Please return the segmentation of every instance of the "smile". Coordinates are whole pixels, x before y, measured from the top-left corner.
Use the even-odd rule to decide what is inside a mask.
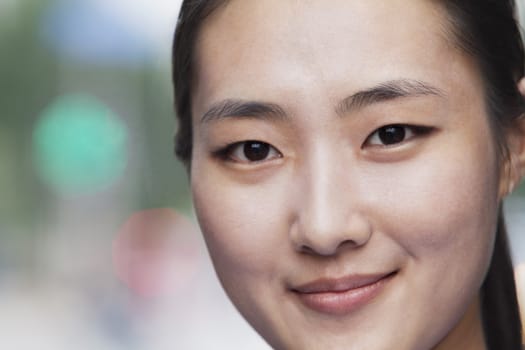
[[[330,315],[341,316],[347,315],[372,301],[378,295],[397,273],[397,271],[388,274],[366,275],[353,275],[337,279],[319,279],[299,286],[291,289],[291,290],[299,299],[303,305],[317,312]]]

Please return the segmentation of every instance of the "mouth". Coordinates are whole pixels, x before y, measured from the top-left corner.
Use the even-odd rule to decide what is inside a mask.
[[[319,279],[290,289],[300,301],[303,305],[312,310],[324,314],[342,316],[350,314],[367,304],[377,297],[390,281],[394,278],[398,271],[385,274],[361,275],[351,275],[336,279],[326,278]]]

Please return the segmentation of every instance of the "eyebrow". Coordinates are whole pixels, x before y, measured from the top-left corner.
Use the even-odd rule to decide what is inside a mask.
[[[355,110],[361,109],[370,105],[386,101],[402,98],[431,95],[442,97],[445,95],[441,90],[424,82],[416,80],[400,79],[388,81],[372,88],[360,91],[344,99],[337,105],[336,110],[339,115],[345,115]]]
[[[260,119],[286,119],[288,114],[277,104],[253,101],[247,101],[232,99],[226,99],[212,106],[201,118],[201,123],[204,123],[231,117],[255,118]]]
[[[337,114],[342,116],[370,105],[382,102],[401,98],[431,95],[443,97],[444,93],[439,89],[421,81],[404,79],[388,81],[374,87],[360,91],[342,100],[336,107]],[[289,117],[285,110],[280,106],[273,103],[254,101],[247,101],[240,99],[225,99],[214,104],[205,112],[201,118],[201,123],[206,123],[227,118],[249,118],[275,120],[284,120]]]

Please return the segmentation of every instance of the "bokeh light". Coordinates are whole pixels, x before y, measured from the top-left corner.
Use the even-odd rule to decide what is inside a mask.
[[[113,259],[115,271],[120,280],[135,294],[141,297],[149,298],[174,294],[182,290],[185,286],[190,286],[201,260],[200,249],[197,239],[198,233],[197,227],[182,215],[171,209],[162,208],[147,210],[135,213],[123,224],[114,242],[113,249]]]
[[[129,28],[146,38],[147,41],[155,46],[154,49],[163,54],[168,54],[171,49],[171,41],[176,24],[179,11],[182,0],[159,1],[141,0],[114,0],[110,1],[104,0],[90,0],[111,15],[117,18]]]
[[[63,56],[84,62],[110,64],[142,64],[147,61],[155,60],[161,55],[166,59],[170,58],[171,41],[176,23],[181,0],[165,1],[133,0],[57,0],[42,19],[42,33],[46,43],[52,48]]]
[[[45,110],[35,127],[33,138],[33,148],[37,170],[43,181],[60,194],[78,194],[96,192],[106,188],[112,184],[122,175],[126,165],[126,154],[127,134],[125,126],[107,107],[92,97],[81,95],[69,95],[58,98],[50,107]]]

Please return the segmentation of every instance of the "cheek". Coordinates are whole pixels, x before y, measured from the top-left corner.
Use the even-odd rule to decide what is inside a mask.
[[[192,182],[192,189],[195,207],[199,222],[214,265],[223,284],[228,283],[230,279],[236,280],[240,273],[248,280],[257,280],[263,274],[271,276],[275,263],[275,257],[286,254],[290,246],[287,240],[285,212],[283,206],[287,201],[280,197],[274,186],[270,184],[254,186],[244,186],[237,183],[231,183],[228,179],[221,180],[221,175],[213,176],[208,171],[208,176],[195,178]]]
[[[377,200],[370,207],[381,207],[384,211],[379,222],[380,230],[387,233],[409,254],[422,263],[430,271],[461,275],[461,279],[472,278],[479,280],[484,273],[490,260],[496,226],[499,202],[498,197],[498,183],[497,158],[493,146],[464,136],[456,138],[451,138],[438,149],[425,152],[423,156],[388,172],[391,179],[387,187],[382,187],[384,192],[389,194],[381,206]]]

